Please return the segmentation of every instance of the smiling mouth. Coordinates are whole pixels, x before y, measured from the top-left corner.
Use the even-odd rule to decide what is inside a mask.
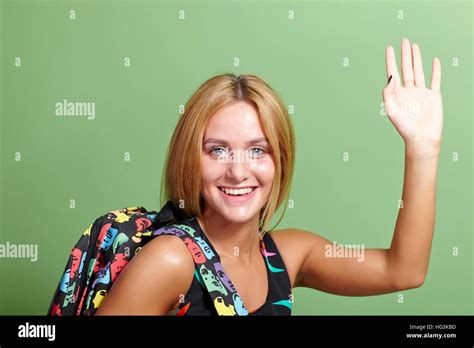
[[[249,187],[240,188],[236,188],[218,187],[218,188],[227,195],[230,196],[244,196],[248,195],[254,191],[257,187],[255,186],[247,186]]]

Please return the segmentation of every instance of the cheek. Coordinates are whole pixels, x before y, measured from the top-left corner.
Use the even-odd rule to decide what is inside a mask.
[[[275,171],[275,167],[274,163],[272,159],[266,159],[264,160],[258,161],[253,171],[263,186],[264,185],[271,185],[273,182]]]
[[[222,174],[223,167],[222,164],[221,164],[214,160],[204,157],[203,157],[201,161],[201,168],[202,174],[201,172],[203,186],[205,186],[214,183]]]

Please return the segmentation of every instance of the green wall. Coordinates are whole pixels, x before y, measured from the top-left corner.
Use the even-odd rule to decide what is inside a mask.
[[[121,1],[2,1],[1,6],[1,80],[0,243],[35,244],[38,248],[38,261],[22,258],[0,258],[0,314],[45,314],[73,245],[94,219],[110,210],[139,205],[151,210],[159,209],[159,186],[164,156],[181,107],[201,83],[214,75],[228,72],[257,74],[274,87],[292,112],[297,138],[297,160],[291,198],[294,204],[279,227],[294,227],[309,230],[342,244],[362,244],[370,248],[388,248],[395,224],[403,185],[404,149],[402,140],[386,116],[381,116],[382,90],[385,84],[385,46],[394,45],[400,62],[400,42],[403,36],[420,45],[427,82],[431,77],[431,60],[438,55],[443,66],[442,89],[445,118],[438,176],[436,228],[428,277],[422,288],[386,295],[367,297],[342,297],[309,289],[295,288],[294,314],[473,314],[472,128],[472,35],[472,1]],[[95,102],[95,118],[56,116],[55,104],[64,100]],[[349,161],[343,161],[343,152],[349,153]]]

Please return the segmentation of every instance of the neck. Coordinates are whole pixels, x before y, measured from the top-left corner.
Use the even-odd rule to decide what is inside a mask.
[[[208,211],[197,219],[206,237],[211,243],[218,254],[220,259],[232,262],[236,262],[250,265],[255,259],[260,257],[260,246],[258,215],[254,218],[248,221],[241,223],[232,223],[225,219],[219,214]]]

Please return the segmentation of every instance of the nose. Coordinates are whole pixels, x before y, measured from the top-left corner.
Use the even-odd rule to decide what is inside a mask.
[[[230,163],[228,163],[228,178],[238,183],[245,181],[249,176],[249,164],[244,154],[239,150],[236,155],[231,159]]]

